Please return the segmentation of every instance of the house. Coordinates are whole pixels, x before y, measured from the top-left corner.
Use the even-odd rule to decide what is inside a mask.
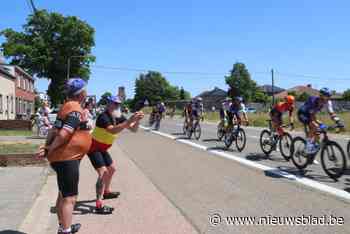
[[[272,96],[273,94],[277,94],[282,92],[286,90],[285,89],[275,86],[272,87],[272,85],[262,85],[264,86],[259,86],[259,87],[263,92],[269,96]]]
[[[222,103],[227,96],[227,92],[217,87],[216,87],[212,90],[203,92],[196,97],[201,97],[203,100],[204,108],[207,110],[212,110],[212,107],[215,107],[216,109],[220,109]]]
[[[4,69],[13,76],[15,77],[15,113],[17,119],[28,119],[34,112],[34,106],[35,98],[34,85],[35,81],[34,78],[21,68],[19,66],[9,65],[4,65],[3,68]]]
[[[299,85],[279,93],[274,96],[277,98],[283,98],[289,94],[287,93],[294,93],[298,96],[304,93],[309,94],[307,95],[312,96],[319,95],[319,90],[312,88],[312,86],[313,85],[309,84],[305,86]]]
[[[0,120],[11,120],[15,119],[15,102],[14,104],[15,98],[15,84],[16,78],[0,66]]]

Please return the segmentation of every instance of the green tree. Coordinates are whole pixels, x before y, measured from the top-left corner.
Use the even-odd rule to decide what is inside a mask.
[[[78,76],[88,80],[90,73],[90,63],[94,61],[94,57],[89,55],[94,44],[94,29],[85,22],[74,16],[64,16],[58,13],[50,13],[45,10],[41,10],[28,17],[26,23],[23,27],[23,32],[17,32],[12,29],[5,29],[0,33],[6,38],[5,42],[1,46],[6,57],[11,59],[11,64],[18,65],[25,69],[29,73],[39,78],[46,78],[51,81],[48,90],[48,94],[54,107],[63,102],[65,96],[63,95],[64,87],[67,75],[67,62],[68,58],[72,57],[71,61],[70,72],[71,77]]]
[[[180,92],[180,100],[185,100],[186,96],[185,98],[185,91],[183,87],[181,87]]]
[[[181,91],[178,87],[170,85],[170,84],[162,74],[158,72],[154,71],[149,71],[148,73],[139,75],[135,82],[135,92],[134,103],[143,103],[146,98],[152,106],[156,101],[162,101],[177,100],[181,99]],[[185,99],[189,96],[188,92],[184,91]]]
[[[246,67],[244,63],[235,63],[232,70],[230,71],[230,75],[225,77],[226,83],[230,87],[228,92],[231,97],[241,96],[243,97],[245,101],[254,101],[256,96],[258,96],[258,98],[261,98],[263,94],[262,95],[262,90],[259,89],[255,81],[251,79],[251,76]]]
[[[110,92],[105,92],[101,97],[101,98],[98,103],[98,105],[106,105],[107,104],[106,99],[107,101],[107,97],[111,97],[112,95],[112,93]]]
[[[305,92],[303,92],[303,93],[299,95],[296,97],[297,101],[304,102],[311,96],[307,93]]]
[[[350,89],[346,89],[348,90],[344,91],[343,95],[343,99],[347,101],[350,101]]]
[[[297,97],[297,95],[296,91],[292,90],[293,91],[288,91],[287,95],[288,94],[289,95],[293,95],[291,96]]]

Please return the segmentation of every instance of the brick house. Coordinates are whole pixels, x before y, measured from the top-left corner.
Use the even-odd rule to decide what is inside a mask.
[[[4,68],[13,76],[16,78],[15,83],[15,111],[17,119],[28,119],[34,112],[34,106],[35,98],[34,85],[35,81],[34,78],[18,66],[6,65]]]
[[[0,120],[11,120],[15,119],[16,114],[15,113],[15,82],[16,78],[7,71],[1,67],[0,68]]]

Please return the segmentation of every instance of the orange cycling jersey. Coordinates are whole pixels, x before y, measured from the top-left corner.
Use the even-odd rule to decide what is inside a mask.
[[[289,104],[285,102],[280,102],[276,104],[273,109],[274,109],[281,113],[288,112],[286,111],[292,112],[294,108],[293,105]]]
[[[72,134],[68,142],[63,145],[54,152],[47,156],[50,162],[64,161],[73,160],[78,160],[82,158],[86,154],[90,148],[92,139],[90,134],[88,130],[82,130],[78,128]],[[65,120],[69,113],[73,112],[77,112],[81,114],[83,113],[83,110],[78,102],[74,101],[67,101],[60,110],[57,116],[58,119]]]

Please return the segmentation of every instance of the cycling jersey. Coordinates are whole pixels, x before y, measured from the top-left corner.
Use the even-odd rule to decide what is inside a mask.
[[[117,134],[112,134],[105,129],[111,125],[117,125],[122,123],[126,121],[127,120],[123,115],[119,118],[113,118],[106,110],[105,112],[99,115],[96,122],[96,126],[92,134],[92,145],[90,151],[90,152],[99,151],[103,152],[108,150],[112,145],[117,136]]]
[[[280,102],[276,104],[273,108],[273,110],[277,111],[281,113],[283,113],[288,112],[286,111],[292,112],[294,108],[293,105],[291,105],[286,102]]]
[[[329,113],[334,113],[333,106],[333,105],[330,99],[326,104],[322,103],[321,98],[316,96],[310,96],[307,101],[301,106],[299,110],[302,112],[310,114],[315,114],[319,112],[326,106]]]
[[[233,114],[237,114],[241,111],[245,113],[246,111],[245,105],[242,103],[232,103],[230,107],[229,112],[231,112]]]
[[[59,148],[47,156],[50,162],[64,161],[73,160],[78,160],[82,158],[88,151],[90,147],[91,143],[91,136],[88,130],[85,130],[82,118],[82,113],[83,111],[79,103],[75,101],[67,101],[62,107],[57,115],[57,119],[55,124],[55,128],[59,130],[63,128],[72,133],[72,135],[69,139],[69,141]]]

